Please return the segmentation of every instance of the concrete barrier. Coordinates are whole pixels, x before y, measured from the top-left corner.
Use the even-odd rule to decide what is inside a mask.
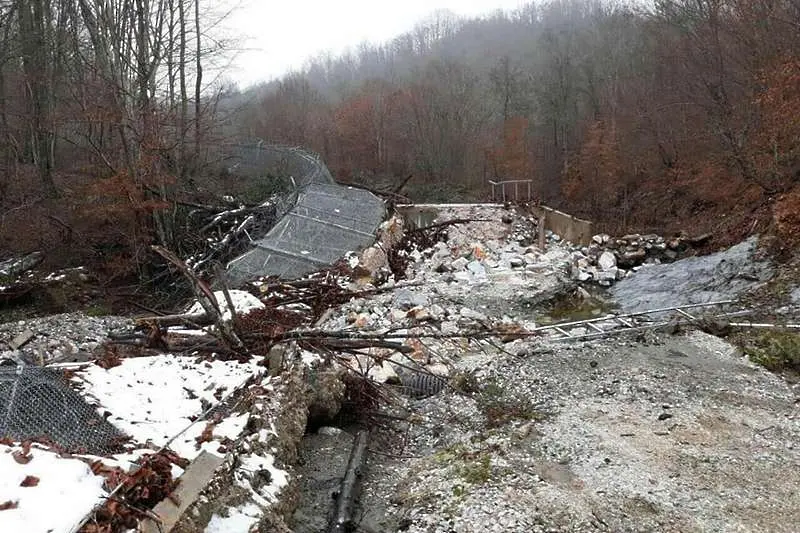
[[[575,244],[588,245],[593,235],[592,222],[582,219],[573,216],[543,205],[530,207],[530,212],[541,221],[544,220],[544,229],[549,230],[563,238]]]

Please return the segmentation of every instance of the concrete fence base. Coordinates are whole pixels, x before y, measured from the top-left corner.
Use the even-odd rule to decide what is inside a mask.
[[[530,207],[530,212],[545,224],[540,226],[575,244],[588,245],[591,241],[593,234],[593,225],[590,221],[578,218],[546,206],[541,205]]]

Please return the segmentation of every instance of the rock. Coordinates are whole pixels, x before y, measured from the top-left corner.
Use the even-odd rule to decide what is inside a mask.
[[[469,282],[473,281],[472,275],[468,272],[464,271],[460,271],[452,275],[452,281]]]
[[[408,311],[407,316],[412,318],[418,321],[422,321],[430,319],[432,315],[426,308],[422,307],[415,307]]]
[[[519,268],[525,265],[526,261],[521,257],[517,256],[510,259],[509,263],[512,268]]]
[[[460,257],[451,262],[450,266],[452,270],[461,270],[465,268],[469,263],[467,259],[463,257]]]
[[[486,320],[486,316],[479,312],[469,308],[463,307],[460,311],[461,317],[474,320]]]
[[[442,333],[448,335],[452,335],[458,333],[459,329],[458,324],[454,321],[442,321],[440,329]]]
[[[639,234],[629,234],[622,236],[621,239],[629,242],[634,241],[638,241],[642,238]]]
[[[506,214],[501,217],[501,221],[505,224],[511,224],[513,221],[513,219],[511,215]]]
[[[393,309],[390,313],[390,319],[394,322],[400,321],[406,318],[407,314],[405,311],[398,309]]]
[[[423,307],[429,305],[430,303],[428,296],[424,293],[414,292],[408,289],[398,289],[394,295],[394,305],[398,308],[407,310],[413,307]]]
[[[632,251],[627,251],[621,254],[618,261],[618,265],[625,268],[630,268],[638,265],[642,263],[646,257],[647,254],[645,250],[641,249],[637,249]]]
[[[675,238],[668,241],[667,242],[667,247],[671,250],[678,250],[682,245],[682,240],[679,238]]]
[[[467,270],[471,272],[475,276],[481,278],[486,277],[486,270],[484,266],[478,261],[472,261],[467,264]]]
[[[617,264],[616,258],[612,252],[606,251],[601,253],[597,261],[598,266],[603,270],[609,270],[613,268],[615,269]]]
[[[619,269],[614,267],[608,269],[602,270],[598,272],[595,278],[599,282],[605,282],[612,283],[617,280]]]
[[[432,304],[428,309],[429,312],[433,319],[437,319],[441,318],[445,316],[446,312],[444,308],[437,304]]]
[[[378,246],[371,246],[363,251],[359,260],[359,266],[372,276],[381,268],[388,265],[388,258],[386,252]]]

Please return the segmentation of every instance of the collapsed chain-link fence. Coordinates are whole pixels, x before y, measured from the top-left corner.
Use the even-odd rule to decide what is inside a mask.
[[[111,424],[76,391],[71,388],[67,377],[63,371],[51,368],[12,365],[0,367],[0,437],[20,442],[30,440],[52,443],[68,451],[104,455],[119,451],[127,437]]]
[[[327,168],[317,156],[298,148],[259,144],[235,147],[232,171],[244,172],[248,175],[277,176],[290,179],[293,185],[292,192],[284,196],[276,208],[280,219],[264,237],[253,241],[255,248],[228,263],[228,280],[238,283],[261,276],[276,276],[291,279],[329,266],[348,252],[362,249],[373,242],[378,227],[385,215],[385,208],[382,200],[365,190],[336,184]]]

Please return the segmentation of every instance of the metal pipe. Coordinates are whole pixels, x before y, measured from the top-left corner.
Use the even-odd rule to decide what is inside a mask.
[[[336,505],[334,515],[329,528],[329,533],[347,533],[354,530],[353,517],[353,512],[360,488],[360,481],[363,476],[366,457],[366,452],[369,434],[367,430],[360,430],[357,435],[350,456],[345,474],[341,484],[341,489],[336,499]]]

